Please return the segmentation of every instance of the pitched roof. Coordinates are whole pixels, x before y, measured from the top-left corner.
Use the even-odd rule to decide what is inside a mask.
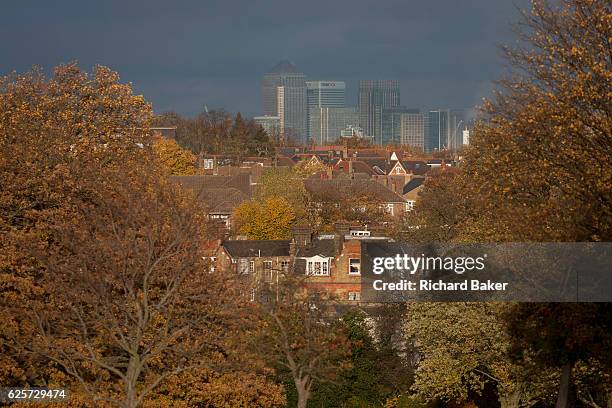
[[[326,238],[317,238],[312,240],[310,244],[304,247],[298,247],[296,251],[296,256],[294,269],[294,273],[299,274],[305,274],[306,270],[306,260],[299,258],[306,257],[312,257],[316,256],[327,257],[335,257],[335,248],[334,239]]]
[[[279,167],[285,166],[286,167],[293,167],[296,163],[291,158],[284,156],[279,156],[277,160],[277,161],[276,165]]]
[[[364,173],[370,175],[374,175],[378,174],[369,164],[364,161],[360,160],[352,160],[354,161],[345,160],[339,161],[339,159],[336,163],[336,168],[341,169],[348,172],[349,166],[352,166],[353,172],[358,173]],[[352,164],[348,165],[350,161]]]
[[[229,213],[233,212],[234,208],[241,204],[249,198],[239,190],[234,188],[212,188],[210,189],[204,189],[198,194],[198,198],[204,201],[208,209],[208,213]]]
[[[310,244],[302,247],[298,247],[296,251],[296,257],[312,257],[318,255],[324,257],[331,257],[335,256],[335,246],[333,238],[321,238],[317,237],[310,242]]]
[[[306,179],[304,183],[307,191],[312,195],[314,199],[324,201],[334,201],[353,198],[365,195],[378,201],[386,203],[399,202],[405,202],[404,198],[389,189],[380,183],[367,179]]]
[[[289,240],[226,240],[221,244],[232,258],[262,257],[283,256],[289,256]]]
[[[423,183],[425,179],[424,177],[418,177],[411,179],[404,187],[402,193],[405,194],[421,186]]]
[[[392,164],[381,158],[362,158],[359,160],[370,166],[377,175],[384,175],[388,174],[391,170],[393,166]]]
[[[240,173],[231,176],[213,175],[176,176],[171,176],[170,179],[175,182],[179,183],[183,187],[189,189],[197,193],[202,190],[206,189],[225,188],[234,188],[241,191],[244,195],[251,196],[250,174],[246,173]]]

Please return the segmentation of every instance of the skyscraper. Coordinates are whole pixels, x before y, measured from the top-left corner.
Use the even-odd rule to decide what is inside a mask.
[[[311,139],[315,144],[323,145],[335,141],[341,136],[341,132],[349,126],[357,127],[359,120],[359,116],[356,107],[341,108],[339,107],[324,107],[322,108],[313,108],[310,113],[310,125]]]
[[[409,109],[400,105],[399,107],[390,107],[382,108],[381,113],[381,135],[379,144],[386,145],[393,143],[401,143],[401,116],[405,113],[418,113],[419,109]]]
[[[433,110],[425,113],[425,134],[424,147],[426,152],[430,152],[447,148],[450,135],[449,122],[450,110]]]
[[[307,132],[309,140],[312,136],[309,126],[310,124],[310,113],[319,109],[328,107],[335,108],[345,108],[345,92],[346,86],[344,81],[306,81],[307,95],[307,122],[308,128]]]
[[[425,129],[425,115],[421,113],[402,113],[400,117],[400,140],[401,144],[411,146],[421,150],[424,149]]]
[[[359,103],[360,125],[367,136],[373,136],[376,144],[382,144],[382,112],[383,108],[392,107],[398,107],[400,103],[400,98],[399,81],[395,80],[362,80],[359,84]]]
[[[306,119],[306,92],[305,77],[303,73],[298,72],[295,66],[290,62],[285,60],[280,62],[267,73],[264,76],[262,82],[262,97],[264,115],[273,116],[279,116],[281,130],[288,137],[299,143],[305,143],[307,126]],[[282,98],[278,91],[282,89]],[[282,115],[280,110],[282,104]]]

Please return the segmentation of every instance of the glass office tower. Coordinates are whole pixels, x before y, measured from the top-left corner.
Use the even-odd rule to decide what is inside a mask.
[[[309,140],[313,137],[309,127],[311,122],[310,117],[311,113],[321,108],[345,108],[345,94],[346,86],[344,81],[306,81],[307,97],[307,132]]]
[[[306,87],[304,74],[297,71],[295,65],[288,61],[281,61],[267,73],[264,76],[262,82],[262,98],[264,115],[269,116],[279,116],[280,120],[280,127],[287,137],[299,144],[305,144],[307,140],[307,122]],[[278,95],[280,90],[283,95]]]
[[[399,107],[400,103],[400,96],[399,81],[395,80],[362,80],[359,84],[359,103],[360,125],[366,135],[374,137],[374,142],[378,144],[382,144],[382,114],[384,108],[395,107]]]

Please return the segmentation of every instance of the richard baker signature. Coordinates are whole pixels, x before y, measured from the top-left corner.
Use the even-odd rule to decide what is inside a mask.
[[[441,280],[436,281],[430,280],[420,280],[418,281],[402,280],[394,282],[385,282],[382,280],[376,280],[372,283],[374,290],[381,291],[430,291],[434,292],[439,291],[507,291],[508,282],[495,282],[490,280],[482,281],[473,279],[459,282],[445,282]]]

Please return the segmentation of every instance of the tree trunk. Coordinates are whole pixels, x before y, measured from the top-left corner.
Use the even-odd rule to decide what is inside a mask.
[[[509,394],[499,396],[499,400],[501,408],[519,408],[520,406],[521,396],[521,392],[518,390],[515,391]]]
[[[310,390],[308,386],[308,378],[304,378],[300,379],[296,378],[294,380],[297,389],[298,399],[297,408],[306,408],[308,400],[310,396]]]
[[[563,366],[559,389],[558,397],[555,408],[569,408],[569,394],[571,378],[571,375],[573,367],[573,363],[568,363]]]

